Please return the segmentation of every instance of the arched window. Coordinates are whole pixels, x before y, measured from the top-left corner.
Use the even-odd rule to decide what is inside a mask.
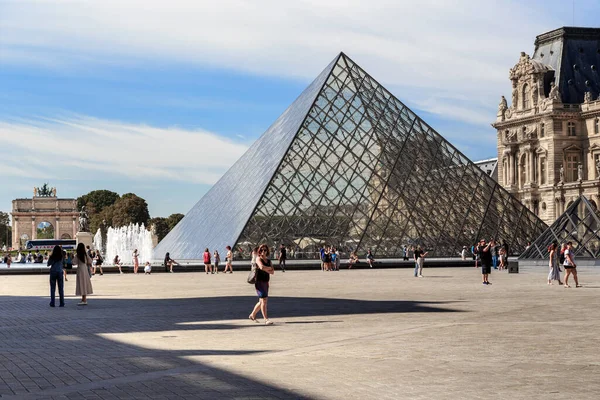
[[[599,134],[600,132],[600,118],[596,118],[594,122],[594,132],[595,134]]]
[[[574,121],[569,121],[567,124],[567,128],[568,136],[576,136],[576,125]]]
[[[523,98],[523,109],[529,109],[530,107],[530,100],[529,85],[527,84],[526,83],[523,87],[523,92],[522,90]]]
[[[544,137],[545,135],[545,124],[543,123],[541,123],[540,128],[540,137]]]
[[[65,233],[64,232],[61,236],[61,239],[71,239],[71,236],[69,234]]]

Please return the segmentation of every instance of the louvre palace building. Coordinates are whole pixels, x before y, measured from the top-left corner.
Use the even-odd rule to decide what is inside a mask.
[[[565,27],[536,36],[533,56],[522,52],[516,64],[509,72],[512,92],[509,99],[502,96],[494,126],[497,130],[498,159],[497,172],[498,182],[548,225],[552,224],[579,195],[585,195],[595,208],[600,199],[600,29]]]

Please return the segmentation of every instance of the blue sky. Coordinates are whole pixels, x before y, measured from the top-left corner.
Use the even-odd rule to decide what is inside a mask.
[[[500,96],[510,94],[508,71],[518,60],[520,50],[532,54],[535,35],[573,23],[572,1],[455,1],[328,0],[270,1],[147,1],[0,0],[0,143],[3,155],[0,160],[0,211],[10,211],[12,198],[31,197],[33,188],[46,182],[57,187],[59,196],[76,197],[96,188],[135,193],[147,199],[152,216],[166,216],[175,212],[185,213],[340,51],[346,53],[462,151],[473,160],[496,156],[496,136],[492,126]],[[576,26],[598,26],[599,2],[576,0],[574,18]]]

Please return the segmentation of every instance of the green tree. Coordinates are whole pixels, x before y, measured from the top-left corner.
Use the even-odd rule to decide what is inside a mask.
[[[150,219],[147,202],[145,200],[132,193],[128,193],[124,195],[111,206],[108,206],[113,210],[103,210],[108,212],[112,212],[112,218],[111,225],[114,227],[119,227],[131,224],[139,224],[143,223],[147,225]]]
[[[175,213],[166,218],[167,223],[169,228],[169,232],[183,219],[184,215],[185,214],[178,213]]]
[[[53,239],[55,234],[54,227],[49,223],[41,223],[37,228],[37,238],[40,239]]]
[[[107,219],[104,210],[115,204],[120,198],[119,194],[108,190],[94,190],[85,195],[81,196],[77,199],[77,205],[80,210],[85,205],[89,216],[90,230],[92,233],[96,232],[98,228],[100,228],[103,221],[106,220],[107,227],[111,225],[111,219]]]
[[[161,217],[156,217],[149,220],[149,227],[153,228],[157,236],[158,241],[160,241],[169,233],[170,229],[169,224],[168,226],[167,218]]]
[[[80,211],[83,206],[85,206],[88,208],[88,213],[99,213],[106,207],[113,205],[120,197],[117,193],[107,190],[94,190],[85,195],[81,196],[77,199],[77,206]]]
[[[0,248],[5,245],[7,248],[11,247],[12,241],[12,230],[9,225],[10,221],[10,217],[8,213],[2,212],[0,210],[0,244],[1,242]]]

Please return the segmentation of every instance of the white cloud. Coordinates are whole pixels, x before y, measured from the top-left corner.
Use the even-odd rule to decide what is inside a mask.
[[[206,131],[174,128],[158,128],[145,125],[129,124],[81,116],[58,119],[39,119],[0,121],[0,141],[5,149],[10,149],[0,168],[4,176],[40,178],[51,177],[58,179],[92,179],[100,175],[103,179],[107,176],[126,177],[137,180],[178,180],[196,183],[213,184],[247,150],[247,146]]]
[[[543,9],[532,12],[526,3],[515,1],[498,2],[467,0],[444,1],[438,0],[407,1],[389,0],[298,0],[292,3],[273,0],[168,1],[150,0],[99,0],[80,2],[13,2],[5,4],[0,17],[0,47],[4,52],[1,62],[36,63],[49,67],[74,68],[83,65],[145,62],[155,60],[163,62],[182,62],[276,76],[312,78],[342,49],[385,85],[394,85],[400,98],[418,104],[427,102],[437,93],[439,105],[427,108],[449,118],[483,124],[484,116],[474,118],[472,114],[481,112],[480,100],[485,100],[486,120],[493,121],[495,106],[500,95],[509,91],[507,71],[517,60],[520,50],[531,52],[535,35],[557,27],[558,23]],[[460,94],[469,99],[457,110],[448,98]]]

